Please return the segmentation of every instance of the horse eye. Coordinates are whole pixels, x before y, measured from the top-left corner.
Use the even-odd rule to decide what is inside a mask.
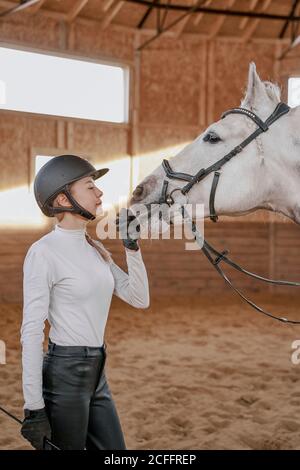
[[[208,142],[212,144],[213,144],[217,143],[221,141],[221,139],[217,134],[213,132],[209,132],[204,136],[203,141]]]

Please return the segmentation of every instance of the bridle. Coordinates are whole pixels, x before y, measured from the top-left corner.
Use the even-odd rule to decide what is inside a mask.
[[[256,114],[245,108],[235,108],[223,113],[222,118],[230,114],[240,114],[248,117],[258,126],[256,130],[230,152],[209,167],[201,169],[194,175],[173,171],[168,161],[163,159],[162,165],[168,179],[174,179],[188,181],[186,185],[174,189],[168,194],[168,187],[169,181],[165,178],[159,200],[159,204],[167,204],[169,207],[175,203],[173,196],[174,191],[180,191],[184,196],[191,190],[193,186],[201,181],[213,171],[214,175],[209,199],[210,219],[214,222],[218,221],[218,217],[215,210],[215,196],[220,174],[219,170],[226,163],[241,152],[249,143],[256,139],[259,135],[268,130],[270,126],[282,116],[289,112],[290,107],[281,101],[276,107],[272,114],[263,122]],[[300,287],[300,282],[295,282],[269,279],[251,272],[243,268],[228,257],[228,251],[219,252],[207,242],[197,229],[195,222],[191,218],[182,204],[181,209],[183,218],[188,222],[198,244],[200,248],[212,265],[230,287],[245,301],[252,307],[259,312],[281,322],[292,324],[300,324],[300,321],[294,320],[276,316],[271,313],[266,311],[247,298],[239,289],[235,287],[229,278],[219,265],[222,261],[236,270],[253,278],[271,284],[276,285]]]
[[[161,204],[165,203],[171,206],[174,202],[172,193],[179,190],[184,196],[192,189],[194,185],[198,183],[208,176],[210,173],[214,172],[214,176],[209,198],[210,218],[213,222],[217,222],[218,218],[215,209],[215,203],[214,205],[216,191],[220,175],[219,171],[223,166],[226,163],[241,152],[245,147],[258,137],[261,133],[266,132],[271,124],[290,111],[290,107],[281,101],[276,107],[273,113],[269,116],[265,122],[260,119],[256,114],[245,108],[233,108],[223,113],[221,117],[222,119],[231,114],[240,114],[248,117],[258,126],[256,130],[237,146],[227,154],[209,167],[201,169],[194,175],[173,171],[168,161],[163,159],[162,165],[167,177],[167,178],[180,180],[189,182],[181,188],[175,188],[169,194],[167,193],[169,181],[168,180],[164,180],[159,202]]]

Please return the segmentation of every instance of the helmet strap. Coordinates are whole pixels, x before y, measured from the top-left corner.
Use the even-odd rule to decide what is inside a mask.
[[[52,215],[54,215],[59,213],[68,212],[75,213],[89,220],[94,220],[95,216],[80,205],[76,200],[71,194],[70,190],[69,185],[66,185],[64,189],[59,192],[61,192],[65,194],[68,198],[72,206],[71,208],[69,207],[51,207],[49,208]]]

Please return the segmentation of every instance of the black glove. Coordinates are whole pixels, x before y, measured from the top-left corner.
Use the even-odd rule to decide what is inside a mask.
[[[130,210],[131,209],[122,208],[119,213],[116,220],[116,226],[120,233],[121,239],[122,237],[123,245],[127,248],[136,251],[140,248],[138,245],[137,240],[140,236],[140,226],[138,220]]]
[[[46,413],[45,408],[35,410],[24,410],[25,414],[25,418],[22,424],[21,431],[22,436],[29,441],[34,448],[38,450],[44,450],[44,441],[45,437],[49,439],[51,438],[51,429],[48,418]]]

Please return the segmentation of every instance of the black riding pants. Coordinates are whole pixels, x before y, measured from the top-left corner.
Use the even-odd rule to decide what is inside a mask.
[[[52,442],[62,450],[113,450],[126,448],[121,427],[117,413],[105,375],[104,367],[106,358],[106,347],[60,346],[50,342],[48,352],[44,355],[43,370],[43,394],[46,410],[52,430]]]

